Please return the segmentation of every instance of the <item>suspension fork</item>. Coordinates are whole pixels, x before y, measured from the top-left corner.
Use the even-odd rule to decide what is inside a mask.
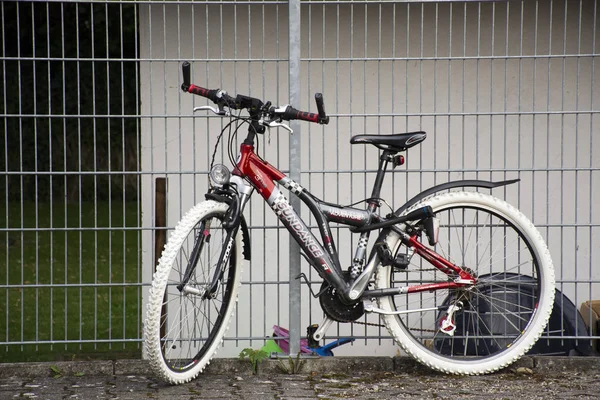
[[[177,289],[181,292],[189,281],[190,278],[195,269],[201,253],[205,243],[208,243],[210,240],[210,229],[211,221],[210,219],[206,221],[203,221],[200,227],[200,232],[197,237],[195,241],[193,249],[183,277],[179,285],[177,285]]]
[[[226,227],[227,234],[225,244],[222,248],[212,280],[203,295],[205,299],[213,297],[216,292],[217,292],[219,283],[222,281],[226,266],[230,258],[236,235],[239,229],[241,221],[241,216],[252,192],[251,190],[249,193],[242,193],[239,199],[235,197],[226,216],[224,217],[227,222],[222,224]],[[228,219],[233,217],[233,220]]]
[[[195,243],[185,272],[180,284],[176,287],[182,292],[183,291],[196,295],[200,295],[204,298],[212,298],[217,291],[219,283],[222,279],[225,271],[225,266],[229,261],[236,235],[239,229],[240,222],[239,217],[237,222],[232,223],[230,228],[225,228],[227,233],[226,238],[217,262],[217,267],[215,270],[210,283],[203,289],[194,288],[187,285],[197,265],[200,255],[205,243],[209,242],[210,238],[210,220],[201,225],[201,231]]]
[[[225,266],[229,262],[231,250],[240,227],[243,211],[253,192],[253,188],[245,183],[241,177],[233,176],[230,181],[238,187],[237,191],[228,202],[229,208],[224,217],[223,226],[227,233],[212,279],[209,285],[203,290],[186,286],[190,279],[195,269],[204,245],[210,238],[210,219],[208,222],[208,227],[205,226],[206,222],[201,225],[201,232],[194,245],[190,259],[183,278],[181,282],[177,287],[180,291],[185,291],[192,294],[200,295],[204,298],[211,298],[217,291],[219,282],[222,280],[225,270]]]
[[[204,240],[201,237],[196,243],[193,252],[185,272],[184,277],[181,282],[177,287],[181,292],[188,294],[198,295],[205,299],[212,298],[217,291],[219,283],[222,279],[225,271],[225,266],[230,258],[230,253],[238,230],[238,226],[228,229],[226,239],[220,255],[219,260],[211,281],[209,285],[202,289],[192,287],[187,285],[196,267],[200,253],[202,249]],[[194,251],[198,248],[197,255],[194,256]]]

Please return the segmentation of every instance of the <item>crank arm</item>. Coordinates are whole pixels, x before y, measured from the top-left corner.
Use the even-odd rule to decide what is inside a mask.
[[[326,315],[325,317],[319,326],[319,328],[314,332],[312,336],[314,340],[318,342],[319,341],[324,337],[325,333],[330,326],[334,321]]]

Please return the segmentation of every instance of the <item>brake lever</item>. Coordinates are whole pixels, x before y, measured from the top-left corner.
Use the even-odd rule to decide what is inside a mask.
[[[270,128],[274,128],[281,127],[285,129],[291,134],[293,133],[293,130],[287,125],[283,123],[275,121],[269,121],[263,120],[262,123],[263,125],[268,127]]]
[[[204,110],[213,112],[215,114],[221,116],[230,116],[230,112],[227,111],[223,109],[218,109],[208,105],[204,106],[195,107],[192,112],[200,111],[204,111]]]

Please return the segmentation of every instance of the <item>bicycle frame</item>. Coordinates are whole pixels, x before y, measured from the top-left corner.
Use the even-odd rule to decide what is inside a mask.
[[[459,282],[452,281],[382,290],[365,291],[377,263],[373,255],[358,277],[351,284],[344,278],[337,251],[332,236],[329,222],[335,222],[354,227],[363,227],[382,220],[375,212],[379,206],[378,199],[388,162],[386,158],[382,156],[371,199],[367,201],[368,205],[366,210],[342,206],[321,201],[276,168],[255,154],[253,145],[245,143],[240,146],[240,153],[234,175],[248,179],[269,205],[302,249],[307,260],[323,279],[337,289],[342,299],[348,302],[356,301],[365,293],[371,297],[460,287],[474,282],[472,276],[423,245],[415,238],[404,234],[407,243],[434,266],[446,274],[457,273],[463,281]],[[276,182],[287,188],[307,206],[317,223],[324,246],[320,243],[274,183]],[[362,232],[355,254],[353,263],[364,264],[370,231]]]

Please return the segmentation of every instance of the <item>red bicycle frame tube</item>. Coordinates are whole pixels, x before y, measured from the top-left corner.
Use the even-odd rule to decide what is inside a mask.
[[[237,164],[237,168],[234,173],[243,177],[247,177],[253,184],[265,200],[269,199],[275,187],[274,181],[278,181],[286,177],[283,173],[259,157],[254,152],[254,146],[246,144],[242,144],[240,148],[240,158]]]
[[[456,265],[442,257],[440,255],[424,246],[421,242],[417,240],[417,236],[412,236],[409,240],[410,245],[416,250],[414,251],[441,271],[447,274],[455,273],[458,274],[461,280],[476,282],[475,277],[464,269]],[[467,283],[451,282],[442,282],[408,287],[408,293],[446,289],[464,287]]]

